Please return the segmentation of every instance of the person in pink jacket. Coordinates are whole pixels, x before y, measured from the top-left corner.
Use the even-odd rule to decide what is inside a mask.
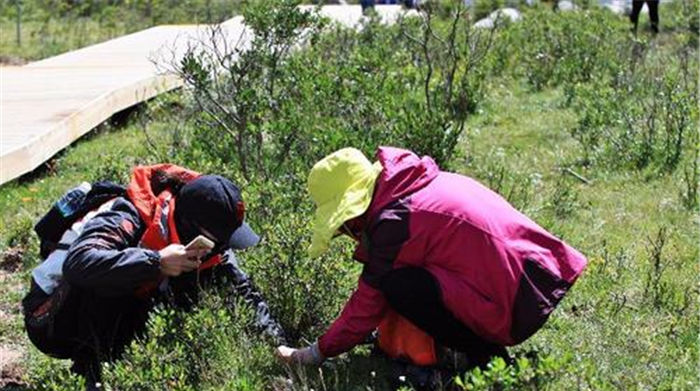
[[[309,191],[317,207],[310,256],[317,256],[327,249],[332,238],[340,232],[359,242],[353,257],[364,265],[357,287],[337,319],[314,345],[300,349],[280,346],[276,352],[285,361],[315,364],[349,350],[366,339],[377,327],[391,309],[431,336],[439,344],[465,353],[477,365],[485,364],[493,356],[506,354],[504,347],[521,343],[540,329],[559,302],[586,267],[586,257],[551,234],[514,208],[498,194],[468,176],[441,171],[432,158],[419,156],[407,150],[381,146],[376,153],[377,162],[373,164],[357,149],[345,148],[327,156],[312,168],[308,181]]]

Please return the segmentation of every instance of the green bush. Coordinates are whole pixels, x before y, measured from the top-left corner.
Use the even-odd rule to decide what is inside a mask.
[[[584,83],[596,78],[602,73],[614,73],[626,64],[619,62],[619,51],[630,46],[626,26],[619,18],[607,11],[599,8],[593,8],[578,12],[566,12],[554,13],[541,5],[523,13],[523,23],[513,24],[507,28],[507,34],[511,34],[512,48],[517,72],[523,75],[531,86],[538,91],[546,87],[580,82]]]
[[[461,390],[470,391],[505,391],[528,390],[539,390],[550,379],[559,375],[562,371],[564,365],[570,357],[558,358],[548,355],[540,357],[536,355],[531,359],[526,356],[517,357],[513,365],[509,365],[501,358],[496,358],[489,363],[486,370],[477,368],[468,372],[462,377],[456,377],[456,384]]]
[[[297,1],[286,1],[273,8],[266,2],[247,8],[244,14],[256,36],[248,50],[233,49],[228,52],[190,52],[177,68],[192,88],[194,119],[198,126],[191,139],[192,144],[208,148],[216,160],[235,167],[245,179],[261,176],[270,179],[289,172],[307,171],[309,163],[338,148],[352,145],[369,154],[380,144],[394,144],[433,156],[440,164],[447,165],[462,133],[467,115],[473,112],[483,97],[483,70],[480,63],[490,47],[487,39],[477,40],[470,31],[462,6],[455,7],[450,21],[437,20],[432,13],[440,10],[440,5],[424,5],[428,12],[419,18],[412,18],[392,27],[382,26],[377,19],[369,19],[358,32],[337,26],[321,36],[325,23],[310,12],[301,12],[296,7]],[[309,49],[295,52],[291,50],[299,41],[310,43]],[[224,68],[224,75],[212,80],[210,69]],[[237,61],[231,62],[234,53],[238,54]],[[272,28],[282,24],[286,29]]]
[[[579,122],[572,130],[572,134],[581,144],[585,162],[600,158],[614,167],[627,167],[642,169],[650,166],[666,171],[674,171],[693,147],[691,139],[697,128],[698,118],[697,95],[697,62],[689,58],[686,51],[676,54],[671,52],[662,62],[646,55],[637,66],[620,72],[613,79],[600,79],[590,83],[576,85],[573,106],[580,114]]]
[[[31,389],[37,391],[48,391],[85,390],[85,382],[83,378],[71,373],[65,363],[47,356],[40,352],[33,350],[30,354],[29,361],[30,365],[25,378],[28,384],[32,387]]]
[[[251,309],[243,305],[229,306],[218,294],[204,295],[201,305],[190,313],[161,308],[153,312],[150,316],[147,339],[133,342],[122,361],[105,365],[104,385],[106,389],[133,390],[198,390],[203,388],[214,389],[258,390],[263,388],[264,379],[261,373],[274,374],[275,367],[271,351],[259,337],[248,332],[253,317]]]
[[[700,198],[699,194],[700,180],[700,143],[698,143],[698,133],[694,131],[691,135],[691,149],[695,153],[691,153],[683,170],[683,176],[682,180],[683,186],[680,192],[681,203],[689,210],[697,211],[700,206]]]
[[[298,178],[295,185],[289,182],[283,182],[264,189],[254,186],[250,190],[251,194],[256,191],[259,197],[252,197],[250,203],[258,206],[249,213],[250,221],[257,222],[257,231],[263,233],[263,246],[258,246],[245,256],[243,263],[270,302],[272,312],[277,315],[292,342],[302,344],[317,337],[332,320],[337,310],[351,293],[360,269],[346,254],[350,253],[349,243],[334,244],[333,249],[318,259],[310,259],[306,253],[310,241],[310,227],[313,211],[306,197],[303,178]]]

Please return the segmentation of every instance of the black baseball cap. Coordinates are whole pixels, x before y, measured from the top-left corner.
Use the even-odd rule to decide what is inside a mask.
[[[217,175],[203,175],[184,185],[177,194],[175,213],[176,228],[183,243],[187,243],[201,233],[215,240],[217,247],[222,248],[244,249],[255,245],[260,241],[259,237],[244,220],[245,207],[239,188],[228,179]]]

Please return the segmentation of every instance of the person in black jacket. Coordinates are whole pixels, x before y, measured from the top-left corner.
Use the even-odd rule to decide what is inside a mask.
[[[122,195],[109,200],[90,212],[65,232],[48,257],[33,271],[31,290],[23,300],[26,328],[30,340],[43,352],[53,357],[73,359],[73,372],[85,377],[90,388],[100,381],[100,363],[118,358],[130,342],[145,329],[148,313],[157,302],[167,302],[186,309],[197,302],[200,287],[215,285],[223,290],[232,304],[236,297],[241,297],[256,309],[256,326],[276,343],[284,340],[284,332],[272,316],[262,296],[237,264],[233,249],[242,249],[258,243],[259,238],[244,220],[245,208],[238,188],[229,180],[219,176],[200,174],[168,164],[135,168],[131,183]],[[199,235],[204,235],[215,244],[214,250],[187,250],[184,245]]]

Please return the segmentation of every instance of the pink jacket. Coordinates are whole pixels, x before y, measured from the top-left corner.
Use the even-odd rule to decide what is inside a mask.
[[[519,344],[537,331],[586,266],[585,257],[520,213],[499,195],[469,177],[441,171],[430,157],[420,158],[410,151],[389,147],[380,147],[376,156],[383,166],[368,213],[367,228],[355,252],[355,259],[365,264],[358,286],[339,317],[319,340],[319,347],[323,356],[330,357],[346,351],[364,340],[379,324],[389,307],[377,285],[382,276],[390,270],[407,266],[423,267],[432,273],[440,284],[444,304],[461,321],[477,334],[490,341],[505,345]]]

